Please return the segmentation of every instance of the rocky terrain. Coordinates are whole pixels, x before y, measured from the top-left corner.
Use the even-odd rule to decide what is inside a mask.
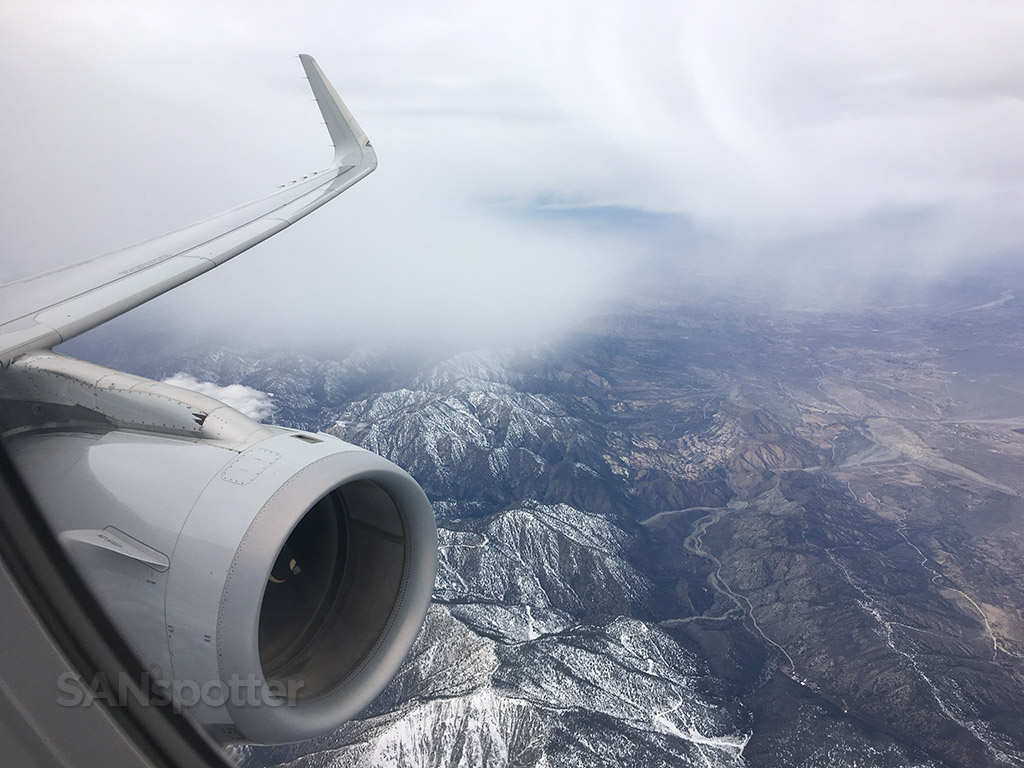
[[[1024,303],[1002,287],[974,285],[919,306],[789,313],[736,302],[665,300],[626,310],[557,344],[523,349],[398,357],[357,351],[331,361],[299,355],[218,350],[131,358],[128,348],[95,346],[74,353],[158,378],[181,372],[223,385],[239,383],[272,395],[277,423],[327,431],[381,453],[409,470],[430,494],[442,530],[435,605],[406,667],[367,713],[322,740],[283,747],[239,749],[232,754],[244,766],[879,766],[1024,766],[1024,320]]]

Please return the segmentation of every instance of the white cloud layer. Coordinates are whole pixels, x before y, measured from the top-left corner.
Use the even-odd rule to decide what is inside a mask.
[[[652,254],[703,271],[799,273],[825,266],[863,277],[888,269],[934,277],[965,263],[1022,250],[1024,194],[1024,8],[1017,0],[835,0],[539,3],[243,3],[13,0],[0,7],[0,64],[5,76],[4,152],[0,160],[0,219],[7,240],[0,276],[58,265],[155,234],[250,198],[327,160],[328,146],[291,54],[313,52],[370,135],[381,159],[381,169],[329,208],[157,305],[188,327],[219,327],[295,341],[310,335],[441,337],[538,332],[570,321],[629,284],[626,278]],[[608,206],[643,211],[684,223],[692,238],[652,238],[645,229],[594,228],[559,212],[589,210],[593,224]]]
[[[200,381],[188,374],[181,372],[163,380],[162,382],[214,398],[258,422],[264,421],[272,416],[276,409],[271,395],[250,387],[238,384],[223,386],[210,382]]]

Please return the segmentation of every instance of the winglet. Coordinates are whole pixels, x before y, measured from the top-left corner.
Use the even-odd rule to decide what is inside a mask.
[[[375,153],[366,135],[313,58],[307,54],[300,54],[299,57],[335,147],[334,165],[368,165],[376,167],[376,158]]]

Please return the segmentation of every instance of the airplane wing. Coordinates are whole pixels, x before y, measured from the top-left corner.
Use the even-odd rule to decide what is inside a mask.
[[[273,194],[196,224],[130,248],[0,287],[0,612],[26,645],[31,637],[11,602],[12,589],[28,584],[56,642],[72,636],[77,650],[90,630],[68,630],[60,622],[70,615],[59,578],[46,582],[23,562],[76,572],[118,625],[121,640],[147,678],[137,677],[141,708],[169,706],[221,743],[281,743],[323,737],[369,704],[395,675],[424,623],[437,575],[437,530],[429,500],[416,481],[390,461],[329,435],[260,424],[214,398],[55,353],[48,349],[207,271],[297,221],[374,170],[377,158],[364,134],[310,56],[300,57],[336,149],[330,167],[283,185]],[[63,742],[68,711],[84,711],[81,687],[57,688],[71,700],[55,697],[46,668],[26,676],[26,654],[0,666],[0,742],[28,722],[40,739],[17,742],[30,751]],[[126,661],[81,657],[80,675],[97,665],[105,675],[122,674]],[[5,494],[15,501],[30,494],[35,503],[6,505]],[[122,712],[121,702],[106,702],[109,711]],[[75,612],[71,627],[90,620]],[[106,677],[120,694],[120,678]]]
[[[97,326],[217,266],[284,229],[341,193],[374,170],[378,160],[368,139],[312,57],[302,54],[300,59],[336,149],[331,166],[285,183],[271,194],[192,225],[109,254],[0,286],[0,368],[27,352],[49,348]]]

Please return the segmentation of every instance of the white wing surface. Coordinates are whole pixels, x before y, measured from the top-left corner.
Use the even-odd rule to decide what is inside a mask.
[[[128,248],[0,286],[0,368],[29,351],[47,349],[99,325],[215,267],[273,235],[329,201],[373,171],[378,163],[370,142],[311,56],[299,56],[336,149],[331,166],[283,185],[270,195],[184,228]]]

